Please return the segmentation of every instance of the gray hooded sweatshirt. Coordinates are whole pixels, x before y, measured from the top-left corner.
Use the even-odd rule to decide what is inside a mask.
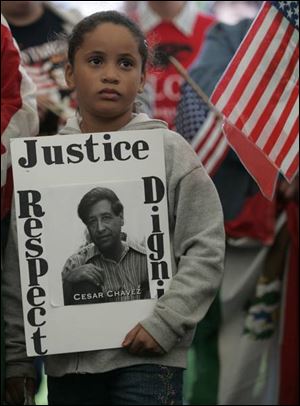
[[[192,341],[196,325],[205,315],[215,296],[222,278],[225,244],[222,209],[215,187],[193,150],[185,140],[175,132],[167,131],[164,138],[164,144],[171,252],[173,278],[169,290],[157,301],[152,315],[139,322],[167,353],[163,355],[149,356],[132,355],[124,348],[45,356],[45,372],[51,376],[60,376],[71,373],[99,373],[129,366],[150,363],[185,368],[188,349]],[[7,376],[35,376],[30,357],[26,357],[20,286],[19,267],[17,255],[15,215],[11,223],[11,230],[7,248],[3,277],[3,291],[5,307],[4,311],[5,321]],[[122,130],[134,130],[167,129],[166,123],[158,120],[150,120],[146,114],[137,114]],[[60,134],[65,135],[81,132],[76,117],[70,119]]]

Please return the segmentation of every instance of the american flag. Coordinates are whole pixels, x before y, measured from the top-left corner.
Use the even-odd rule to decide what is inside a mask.
[[[288,181],[292,180],[299,168],[299,127],[298,123],[299,117],[299,52],[298,48],[299,38],[299,6],[297,1],[271,1],[264,3],[260,11],[239,48],[214,91],[211,100],[218,110],[222,112],[229,123],[249,141],[265,156],[271,165],[282,173]],[[254,156],[250,166],[256,165]],[[253,168],[247,167],[250,173]]]

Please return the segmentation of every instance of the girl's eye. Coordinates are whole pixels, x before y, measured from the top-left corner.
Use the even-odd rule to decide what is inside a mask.
[[[128,69],[132,67],[133,66],[133,62],[130,60],[126,59],[122,59],[120,62],[120,66],[126,69]]]
[[[90,58],[88,62],[93,65],[100,65],[102,62],[103,61],[101,57],[94,57]]]

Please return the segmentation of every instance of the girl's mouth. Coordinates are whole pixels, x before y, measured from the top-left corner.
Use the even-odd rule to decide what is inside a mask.
[[[113,101],[119,99],[120,95],[120,93],[113,89],[105,88],[106,89],[102,89],[99,93],[101,97],[102,98],[107,100],[111,100]]]

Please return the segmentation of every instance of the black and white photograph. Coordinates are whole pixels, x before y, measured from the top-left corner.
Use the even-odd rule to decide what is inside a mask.
[[[56,305],[76,305],[146,299],[150,298],[149,280],[143,221],[143,205],[135,203],[142,200],[143,188],[141,182],[104,183],[92,186],[71,186],[43,191],[50,205],[47,211],[47,224],[51,231],[49,235],[57,235],[59,229],[64,234],[65,247],[58,256],[56,268],[50,277],[52,289],[50,291],[52,303]],[[61,199],[60,213],[50,208],[57,199]],[[54,238],[50,246],[58,253],[61,240],[56,240],[56,247]]]

